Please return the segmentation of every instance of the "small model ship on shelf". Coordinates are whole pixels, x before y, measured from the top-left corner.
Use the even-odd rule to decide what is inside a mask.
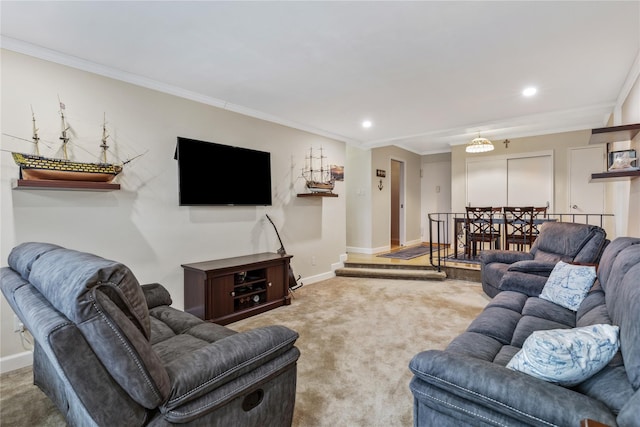
[[[305,158],[305,167],[302,172],[302,176],[305,180],[307,189],[313,193],[332,193],[335,185],[335,180],[332,178],[331,173],[330,166],[324,164],[326,158],[323,154],[323,149],[319,148],[320,154],[319,156],[314,156],[313,148],[310,148],[309,156]]]
[[[613,161],[611,165],[608,170],[609,172],[632,171],[640,170],[640,168],[636,167],[636,163],[637,157],[631,157],[631,155],[635,155],[635,150],[625,150],[627,151],[609,153],[613,155]]]
[[[64,114],[65,105],[60,102],[61,128],[61,134],[59,138],[62,142],[63,158],[48,157],[40,155],[38,130],[36,124],[35,116],[32,111],[33,133],[32,139],[35,146],[35,154],[29,154],[17,152],[12,152],[13,159],[20,168],[20,178],[28,180],[80,181],[109,183],[123,170],[123,166],[133,159],[118,164],[108,163],[107,158],[108,147],[107,142],[108,135],[106,129],[106,123],[103,121],[103,131],[101,147],[102,162],[84,162],[69,160],[67,152],[67,146],[70,140],[69,133],[70,128],[66,122]]]

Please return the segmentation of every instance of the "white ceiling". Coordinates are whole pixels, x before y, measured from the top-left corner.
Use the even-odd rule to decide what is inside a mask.
[[[604,126],[607,118],[630,88],[640,66],[640,1],[412,1],[319,1],[311,2],[131,1],[13,2],[0,2],[2,47],[112,77],[348,142],[365,148],[394,144],[420,154],[450,151],[450,146],[466,142],[481,132],[483,136],[496,140]],[[537,96],[525,99],[520,92],[528,85],[539,87]],[[374,121],[370,129],[360,127],[363,118]]]

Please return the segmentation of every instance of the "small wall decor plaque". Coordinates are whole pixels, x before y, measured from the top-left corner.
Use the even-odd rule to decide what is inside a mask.
[[[344,181],[344,166],[332,165],[330,169],[331,178],[336,181]]]
[[[382,178],[386,177],[386,170],[376,169],[376,176],[378,177],[382,177]]]

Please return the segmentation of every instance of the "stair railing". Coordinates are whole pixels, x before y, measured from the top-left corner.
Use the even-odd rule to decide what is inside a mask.
[[[478,257],[472,257],[467,250],[467,246],[464,223],[466,219],[466,213],[455,213],[448,212],[444,213],[431,213],[427,214],[429,223],[428,228],[429,242],[432,246],[436,246],[439,250],[431,251],[429,258],[430,265],[440,272],[447,261],[476,264],[480,263]],[[604,228],[606,218],[614,218],[613,214],[548,213],[545,217],[557,222],[567,222],[598,225]]]

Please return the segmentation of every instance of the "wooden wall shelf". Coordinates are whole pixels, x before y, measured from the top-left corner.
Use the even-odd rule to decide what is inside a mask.
[[[610,144],[622,141],[632,141],[640,132],[640,123],[632,124],[592,129],[592,134],[588,144],[607,144],[607,157],[608,159],[611,148]],[[619,181],[635,179],[640,176],[640,170],[618,170],[614,171],[607,171],[599,173],[593,173],[591,176],[591,181]]]
[[[640,170],[633,170],[629,171],[616,171],[597,173],[593,173],[591,176],[591,181],[621,181],[634,179],[640,177]]]
[[[338,197],[338,194],[332,193],[301,193],[297,194],[297,197]]]
[[[17,179],[12,182],[12,188],[16,190],[70,190],[93,191],[107,191],[120,190],[120,184],[100,182],[78,181],[48,180],[33,180]]]
[[[588,144],[609,143],[632,140],[640,131],[640,123],[632,124],[592,129],[592,134]]]

